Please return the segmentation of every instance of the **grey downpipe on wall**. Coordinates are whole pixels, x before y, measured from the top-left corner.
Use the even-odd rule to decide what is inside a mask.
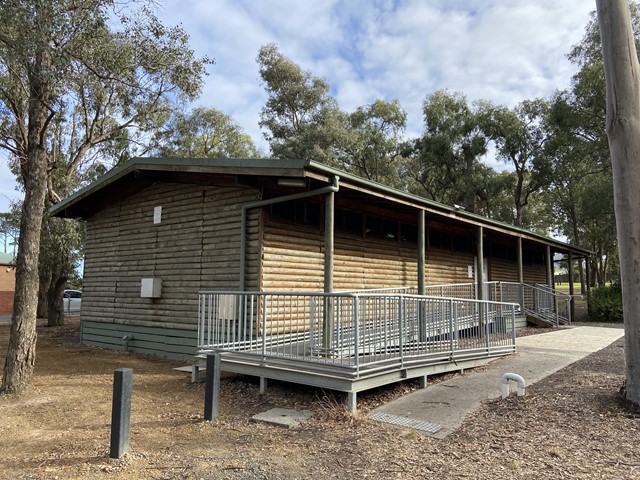
[[[245,278],[246,274],[245,270],[246,260],[246,242],[247,212],[252,209],[292,200],[330,193],[338,192],[339,188],[339,176],[334,176],[332,185],[309,191],[253,202],[243,205],[241,215],[241,228],[240,251],[240,272],[239,291],[245,291],[246,280]]]

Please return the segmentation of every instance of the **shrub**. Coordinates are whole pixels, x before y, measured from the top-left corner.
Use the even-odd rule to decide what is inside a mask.
[[[615,283],[610,286],[605,286],[596,288],[591,291],[588,301],[589,315],[590,320],[604,322],[623,322],[622,292],[619,284]]]

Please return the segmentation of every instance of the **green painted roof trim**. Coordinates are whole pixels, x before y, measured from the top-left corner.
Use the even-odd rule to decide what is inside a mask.
[[[54,216],[110,184],[135,171],[174,170],[179,171],[200,170],[225,174],[250,173],[267,175],[269,170],[280,170],[284,169],[303,177],[306,171],[314,172],[330,176],[337,176],[351,183],[386,195],[393,199],[403,200],[438,211],[461,220],[467,220],[508,231],[514,234],[533,239],[571,251],[580,255],[591,255],[591,251],[570,245],[561,241],[501,222],[494,220],[386,186],[325,165],[314,161],[295,159],[223,159],[201,158],[161,158],[137,157],[113,169],[86,187],[81,189],[52,207],[49,212]]]
[[[315,170],[319,170],[331,175],[338,175],[342,179],[347,179],[351,182],[360,184],[389,195],[415,203],[424,205],[426,207],[442,211],[444,213],[453,214],[459,219],[467,219],[484,224],[487,226],[493,226],[508,230],[512,232],[521,234],[530,238],[536,238],[543,242],[569,249],[580,254],[589,255],[593,253],[590,250],[570,245],[564,242],[506,223],[498,221],[476,214],[464,211],[442,203],[431,200],[412,194],[408,193],[359,177],[327,166],[316,162],[311,161],[307,164]]]

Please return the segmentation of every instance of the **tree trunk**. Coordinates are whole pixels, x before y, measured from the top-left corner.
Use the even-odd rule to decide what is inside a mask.
[[[465,184],[465,210],[471,213],[476,213],[476,189],[474,183],[474,168],[476,161],[471,146],[466,142],[462,147],[465,163],[465,177],[466,175]]]
[[[16,266],[16,281],[14,299],[14,308],[9,341],[3,373],[3,379],[0,393],[14,393],[22,391],[30,385],[35,363],[36,349],[36,319],[38,283],[38,265],[41,227],[43,218],[47,179],[47,155],[42,132],[45,130],[48,118],[48,110],[43,102],[49,98],[50,86],[48,77],[51,66],[51,58],[49,52],[44,49],[37,52],[30,76],[28,136],[27,157],[23,160],[25,198],[22,206],[19,245]]]
[[[597,10],[601,33],[607,96],[607,110],[606,127],[612,159],[615,207],[623,301],[625,337],[626,383],[625,393],[626,399],[636,406],[640,406],[640,267],[640,218],[638,214],[640,207],[640,106],[640,70],[630,18],[630,8],[627,0],[597,0]]]
[[[37,312],[36,314],[37,318],[46,318],[48,315],[48,294],[49,288],[51,281],[51,273],[45,276],[40,275],[40,280],[38,292],[38,299]]]
[[[67,279],[64,277],[57,276],[50,284],[48,294],[48,298],[49,302],[48,307],[48,326],[51,327],[64,325],[64,306],[63,295]]]
[[[517,180],[516,187],[514,193],[514,200],[515,214],[514,225],[517,227],[522,227],[522,211],[523,207],[522,202],[522,197],[524,178],[524,173],[517,169]]]

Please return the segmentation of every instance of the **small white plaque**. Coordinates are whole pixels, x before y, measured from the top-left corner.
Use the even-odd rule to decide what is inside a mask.
[[[468,278],[473,278],[473,267],[474,266],[470,265],[468,267]]]
[[[157,206],[154,208],[153,223],[155,224],[159,224],[161,223],[162,211],[162,206]]]

